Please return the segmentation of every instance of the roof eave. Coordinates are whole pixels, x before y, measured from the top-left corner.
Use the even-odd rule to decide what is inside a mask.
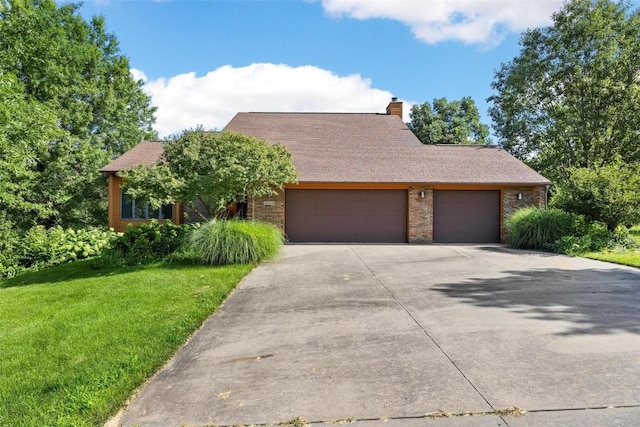
[[[395,185],[418,186],[462,186],[466,185],[470,186],[515,187],[532,187],[549,186],[553,184],[549,181],[505,182],[484,182],[462,181],[326,181],[304,180],[299,180],[298,183],[287,185],[294,187],[300,184],[313,185],[361,185]]]

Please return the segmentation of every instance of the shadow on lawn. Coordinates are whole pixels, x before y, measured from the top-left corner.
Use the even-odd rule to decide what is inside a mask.
[[[591,269],[571,270],[548,268],[523,271],[505,271],[503,277],[495,278],[474,278],[458,283],[445,283],[434,286],[434,290],[447,296],[478,307],[500,308],[521,314],[527,318],[562,322],[566,324],[567,330],[559,335],[606,334],[623,331],[640,335],[640,269],[637,273],[623,269]]]
[[[71,280],[84,279],[115,276],[143,270],[150,267],[150,265],[146,265],[119,267],[107,267],[99,265],[96,259],[88,259],[60,265],[35,272],[28,272],[13,278],[0,281],[0,289],[38,284],[63,282]],[[187,263],[153,264],[153,268],[159,268],[169,270],[179,270],[193,267],[194,265]]]

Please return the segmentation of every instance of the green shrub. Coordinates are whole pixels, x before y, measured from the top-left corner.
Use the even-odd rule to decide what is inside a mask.
[[[607,247],[608,249],[613,250],[625,250],[636,249],[640,247],[639,240],[635,237],[635,233],[627,228],[623,226],[618,226],[611,234],[611,238]]]
[[[162,261],[181,247],[192,226],[184,225],[176,225],[168,221],[164,224],[159,224],[155,219],[150,222],[135,226],[129,225],[127,231],[119,235],[115,240],[111,248],[103,254],[101,262],[106,265],[137,265]]]
[[[580,255],[589,252],[597,252],[606,249],[616,251],[631,249],[638,247],[637,242],[625,227],[621,226],[617,227],[613,232],[608,231],[607,227],[604,223],[598,222],[593,222],[587,224],[583,230],[575,235],[565,236],[556,241],[554,245],[554,251],[560,253],[571,255]]]
[[[640,220],[640,163],[625,163],[619,159],[612,163],[604,166],[584,168],[569,168],[565,178],[554,187],[554,192],[551,202],[551,206],[582,215],[589,221],[600,221],[606,224],[610,231],[614,231],[619,224],[632,224]]]
[[[586,223],[574,231],[573,235],[564,236],[560,238],[554,243],[553,248],[554,252],[570,255],[577,255],[588,252],[599,251],[608,246],[611,240],[611,236],[605,224],[600,222],[594,222],[590,223]]]
[[[221,221],[210,221],[194,231],[189,240],[188,249],[196,262],[205,264],[216,265],[239,264],[255,264],[262,260],[274,258],[278,253],[284,241],[283,236],[279,229],[272,224],[239,220],[225,220]]]
[[[525,208],[517,211],[507,220],[506,225],[511,245],[517,248],[528,248],[548,250],[569,255],[579,255],[589,252],[597,252],[606,249],[614,251],[638,248],[638,243],[630,231],[623,226],[618,226],[611,232],[605,223],[600,221],[587,221],[583,216],[570,213],[554,208],[545,209],[535,208]]]
[[[13,277],[21,272],[24,268],[19,266],[17,250],[20,242],[20,236],[13,224],[7,220],[5,212],[0,212],[0,279]]]
[[[0,278],[9,278],[26,271],[34,271],[68,262],[99,256],[104,250],[109,248],[117,234],[112,231],[100,230],[84,230],[64,229],[58,226],[48,229],[41,226],[34,226],[21,236],[16,233],[11,234],[4,232],[0,233],[2,240],[2,253],[0,257]]]
[[[571,214],[558,209],[545,209],[533,207],[516,210],[506,221],[506,226],[511,245],[517,248],[546,249],[552,249],[555,242],[562,237],[573,235],[579,223],[579,218]]]
[[[48,230],[41,226],[36,226],[29,230],[22,241],[21,264],[27,267],[38,265],[52,266],[66,262],[89,258],[100,255],[103,249],[108,248],[115,237],[115,232],[99,230],[84,230],[64,229],[60,227],[54,227]]]

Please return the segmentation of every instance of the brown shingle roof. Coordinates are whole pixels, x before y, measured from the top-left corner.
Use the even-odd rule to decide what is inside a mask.
[[[327,113],[238,113],[224,130],[240,132],[274,143],[281,142],[292,154],[292,160],[299,173],[299,182],[356,183],[418,183],[453,184],[548,185],[549,181],[501,148],[469,145],[423,145],[398,116],[376,114]]]
[[[292,160],[299,173],[299,182],[354,183],[490,184],[503,185],[549,185],[549,181],[504,150],[494,147],[467,145],[422,145],[398,116],[376,114],[331,113],[238,113],[224,129],[239,132],[274,143],[281,142],[292,154]],[[101,172],[117,172],[135,165],[152,165],[158,162],[163,152],[162,141],[143,141],[136,146],[103,168]]]
[[[159,160],[163,152],[163,146],[161,141],[142,141],[130,150],[114,160],[99,171],[104,172],[116,172],[125,170],[133,166],[142,165],[150,166],[156,164]]]

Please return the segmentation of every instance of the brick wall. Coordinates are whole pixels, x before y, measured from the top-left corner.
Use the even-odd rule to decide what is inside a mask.
[[[546,207],[546,189],[543,185],[539,187],[523,187],[505,188],[502,193],[503,201],[503,217],[501,235],[501,241],[508,241],[508,233],[507,235],[505,224],[510,215],[518,209],[525,207],[533,206],[542,208]],[[518,194],[522,194],[522,198],[518,200]]]
[[[433,187],[410,187],[408,193],[408,242],[415,244],[427,244],[433,242]],[[546,191],[545,186],[539,187],[524,187],[504,188],[502,192],[502,219],[501,240],[504,241],[508,239],[504,225],[506,219],[518,208],[529,206],[546,207]],[[283,191],[279,191],[276,195],[266,197],[249,199],[247,209],[247,218],[272,223],[279,227],[284,233],[285,227],[285,195]],[[424,198],[420,197],[420,191],[424,191]],[[518,199],[518,193],[522,193],[522,198]]]
[[[409,243],[432,243],[433,237],[433,189],[429,187],[410,187],[408,194],[408,239]],[[421,198],[420,193],[424,191],[424,198]]]
[[[247,205],[247,218],[272,223],[279,227],[282,232],[285,232],[284,224],[285,220],[285,195],[284,191],[278,191],[276,195],[266,197],[254,198],[249,198]]]
[[[386,111],[387,115],[393,115],[397,116],[401,119],[403,119],[403,102],[399,101],[393,101],[387,106]]]

